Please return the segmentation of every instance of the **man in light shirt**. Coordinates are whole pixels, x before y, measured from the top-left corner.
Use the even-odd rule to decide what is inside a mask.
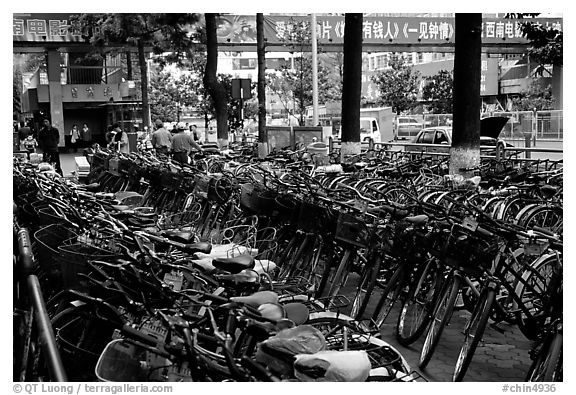
[[[154,122],[157,129],[152,135],[151,141],[157,155],[161,155],[166,156],[172,148],[172,140],[173,138],[170,132],[165,129],[162,121],[158,119]]]
[[[181,163],[188,163],[189,154],[193,148],[194,149],[203,152],[202,148],[199,144],[194,141],[192,136],[186,133],[186,128],[185,123],[181,122],[176,125],[177,133],[172,137],[172,142],[173,160],[177,161]]]

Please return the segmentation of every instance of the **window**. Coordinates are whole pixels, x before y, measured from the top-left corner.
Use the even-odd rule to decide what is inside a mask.
[[[423,132],[421,136],[419,137],[417,142],[420,143],[428,144],[432,144],[435,135],[435,131],[433,130],[429,131],[427,131]]]
[[[436,134],[435,140],[435,144],[449,143],[448,142],[448,140],[444,132],[442,131],[437,131]]]

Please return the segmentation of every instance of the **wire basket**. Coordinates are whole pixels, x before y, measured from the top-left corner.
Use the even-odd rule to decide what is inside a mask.
[[[496,238],[484,238],[470,232],[460,227],[454,227],[451,232],[446,242],[443,253],[443,257],[444,263],[450,266],[462,269],[467,273],[471,275],[481,275],[483,271],[491,266],[493,258],[497,254],[499,246]]]
[[[326,231],[334,229],[333,220],[327,208],[310,202],[302,201],[298,207],[298,216],[296,224],[297,224],[298,228],[308,232],[318,232],[325,233]]]
[[[399,221],[395,224],[394,231],[393,245],[391,250],[391,254],[396,257],[405,259],[412,262],[421,260],[426,254],[428,246],[426,231],[416,227],[411,223],[404,221]]]
[[[84,313],[80,313],[75,317],[71,317],[69,321],[61,326],[55,334],[61,356],[70,380],[77,381],[95,381],[94,370],[102,351],[105,347],[112,335],[114,328],[112,324],[101,321],[88,316]]]
[[[158,228],[162,230],[178,228],[183,228],[190,227],[196,224],[200,220],[201,216],[201,207],[198,205],[193,205],[191,209],[176,213],[172,214],[159,214],[158,220],[156,224]]]
[[[41,228],[34,233],[35,244],[38,252],[35,256],[40,259],[49,258],[59,254],[58,247],[78,236],[77,234],[68,228],[58,223],[54,223]]]
[[[92,260],[104,260],[118,257],[120,254],[114,252],[100,247],[83,243],[76,243],[68,245],[62,245],[58,247],[59,255],[55,259],[55,263],[59,270],[61,284],[64,289],[84,289],[85,285],[78,276],[78,274],[86,274],[90,271],[90,267],[87,263]]]
[[[335,237],[336,240],[361,248],[365,248],[368,247],[370,240],[370,236],[368,227],[363,219],[347,213],[341,213],[338,217],[336,228]]]

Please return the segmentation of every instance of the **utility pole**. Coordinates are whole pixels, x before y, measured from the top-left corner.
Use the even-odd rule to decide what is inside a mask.
[[[312,44],[312,78],[313,115],[312,126],[318,126],[318,72],[317,49],[317,43],[316,16],[313,12],[311,15],[311,34]]]
[[[258,156],[262,158],[266,157],[268,153],[267,151],[268,147],[266,140],[266,99],[265,90],[266,86],[265,71],[266,67],[265,52],[264,24],[264,18],[262,13],[256,13],[256,20],[257,42],[258,81],[257,82],[258,110]]]

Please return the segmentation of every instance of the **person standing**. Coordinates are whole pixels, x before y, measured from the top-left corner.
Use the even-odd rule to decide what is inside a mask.
[[[195,141],[199,141],[199,137],[197,129],[197,126],[194,124],[192,124],[191,127],[191,133],[194,140]]]
[[[27,137],[31,135],[32,133],[30,127],[26,125],[22,120],[20,123],[20,127],[18,130],[18,135],[20,143],[20,150],[24,151],[26,150],[23,144]]]
[[[35,153],[36,153],[36,148],[38,144],[36,140],[32,134],[30,134],[22,143],[23,147],[27,152],[27,157],[29,161],[30,159],[30,154]]]
[[[155,120],[155,125],[157,129],[153,132],[151,140],[152,145],[155,150],[157,155],[166,156],[172,148],[172,144],[173,138],[172,134],[164,128],[163,122],[159,119]]]
[[[204,152],[201,146],[193,140],[192,136],[186,133],[185,123],[181,122],[176,125],[177,132],[172,139],[172,143],[173,159],[178,162],[183,164],[188,163],[188,156],[192,149],[199,150],[197,151]]]
[[[71,132],[70,131],[71,138],[70,143],[71,141],[71,146],[74,150],[75,154],[77,152],[77,148],[82,145],[82,141],[80,131],[77,125],[75,124],[74,123]]]
[[[113,132],[115,132],[115,138],[114,136],[115,145],[116,145],[119,152],[124,153],[128,153],[130,152],[128,136],[126,132],[122,130],[119,123],[115,123],[113,126]]]
[[[53,126],[48,118],[43,119],[43,125],[42,129],[38,132],[39,138],[39,145],[42,150],[43,154],[43,161],[46,162],[55,164],[55,169],[59,174],[63,175],[61,167],[59,154],[58,150],[59,138],[59,133],[58,129]]]
[[[90,146],[92,142],[92,138],[91,131],[88,126],[87,123],[84,123],[82,129],[81,134],[84,146],[84,147],[88,147]]]

